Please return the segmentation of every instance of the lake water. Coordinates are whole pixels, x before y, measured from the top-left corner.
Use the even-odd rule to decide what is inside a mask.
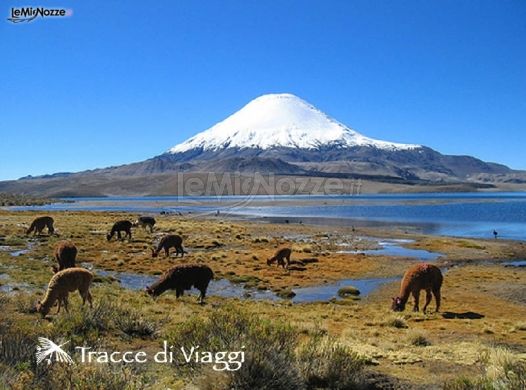
[[[441,255],[441,253],[419,249],[407,248],[401,245],[411,243],[415,240],[403,239],[388,239],[390,240],[383,239],[378,242],[379,248],[367,250],[340,250],[336,253],[361,253],[369,255],[377,255],[401,257],[410,257],[419,259],[419,260],[431,262],[437,260]]]
[[[293,289],[295,295],[291,301],[295,303],[303,303],[325,301],[332,299],[342,299],[338,295],[338,290],[343,287],[352,286],[358,289],[361,297],[366,296],[384,284],[400,279],[398,278],[371,278],[369,279],[346,279],[337,282],[308,287]],[[215,279],[210,282],[207,291],[207,295],[228,298],[238,298],[275,301],[280,300],[276,294],[268,290],[264,290],[248,289],[241,284],[233,283],[225,279]],[[96,275],[103,276],[110,276],[119,281],[121,287],[133,290],[144,290],[145,287],[152,284],[159,279],[159,276],[154,276],[125,272],[107,271],[99,269],[94,269],[90,263],[82,263],[83,266],[93,271]],[[189,293],[197,294],[197,290],[194,287]]]
[[[526,240],[526,192],[505,193],[445,193],[368,195],[350,196],[257,196],[247,197],[243,196],[171,197],[121,197],[69,198],[75,203],[62,203],[33,207],[11,207],[12,210],[25,210],[29,209],[52,210],[126,211],[131,212],[157,214],[164,212],[190,214],[197,216],[210,215],[232,216],[242,218],[263,218],[275,222],[333,224],[353,226],[400,226],[430,234],[472,237],[493,238],[493,230],[497,230],[499,238]]]

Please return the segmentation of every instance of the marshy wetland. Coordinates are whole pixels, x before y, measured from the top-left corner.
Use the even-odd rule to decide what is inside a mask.
[[[70,388],[237,389],[261,388],[315,389],[320,388],[439,389],[489,388],[494,384],[517,389],[526,382],[526,268],[511,265],[526,259],[526,244],[518,240],[470,238],[432,235],[392,225],[379,227],[312,224],[229,219],[222,215],[167,214],[151,213],[158,220],[153,233],[134,227],[132,239],[106,241],[106,234],[117,219],[136,220],[138,212],[114,211],[0,211],[0,370],[4,371],[0,384],[8,388],[48,388],[61,383]],[[145,351],[157,351],[167,339],[175,345],[199,345],[218,350],[235,350],[244,344],[248,363],[239,371],[215,372],[209,365],[183,364],[91,364],[36,366],[33,361],[35,342],[40,336],[67,341],[72,345],[88,345],[95,349]],[[70,312],[55,314],[55,309],[43,320],[34,310],[34,304],[42,298],[52,273],[53,251],[58,240],[72,240],[78,248],[77,264],[92,270],[96,277],[91,289],[95,308],[82,307],[79,294],[70,294]],[[394,312],[390,310],[391,297],[398,295],[401,276],[408,267],[423,260],[439,266],[444,274],[441,312]],[[205,262],[215,273],[204,305],[197,305],[195,291],[176,300],[175,292],[168,292],[153,300],[143,290],[173,265]],[[184,258],[172,256],[152,258],[150,248],[166,233],[182,235],[187,253]],[[26,236],[25,231],[35,217],[46,214],[54,217],[56,235]],[[265,262],[279,247],[293,248],[289,270]]]

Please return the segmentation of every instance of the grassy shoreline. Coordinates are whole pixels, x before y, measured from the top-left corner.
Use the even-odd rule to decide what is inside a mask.
[[[28,195],[17,194],[7,193],[0,193],[0,207],[21,206],[41,206],[50,204],[58,202],[62,202],[62,200],[44,197],[40,197]]]
[[[457,386],[460,376],[483,379],[489,363],[482,356],[492,356],[503,348],[518,362],[526,353],[526,269],[504,267],[498,263],[511,259],[526,258],[525,244],[517,241],[465,239],[422,235],[391,229],[358,228],[355,232],[348,228],[222,220],[218,218],[196,219],[174,215],[157,216],[158,224],[154,235],[135,228],[132,241],[106,242],[105,235],[114,221],[137,216],[130,213],[80,212],[51,212],[59,237],[26,237],[23,232],[33,218],[42,213],[0,211],[0,235],[4,237],[4,244],[21,250],[31,243],[28,252],[15,257],[7,251],[0,251],[0,274],[10,275],[0,280],[0,285],[17,284],[18,289],[4,297],[2,311],[7,314],[0,322],[0,332],[23,334],[32,340],[42,334],[70,339],[79,344],[87,343],[110,349],[156,350],[165,338],[181,340],[181,329],[190,329],[185,335],[196,335],[200,325],[194,323],[231,315],[246,316],[276,324],[276,328],[264,330],[254,327],[254,334],[281,332],[282,326],[291,328],[298,339],[289,358],[299,362],[302,348],[320,332],[348,352],[346,363],[361,362],[365,365],[356,371],[362,384],[386,388],[441,388],[447,383]],[[78,263],[87,261],[102,269],[133,272],[155,275],[177,264],[189,262],[206,262],[219,276],[235,281],[248,281],[256,288],[268,288],[277,292],[296,286],[311,286],[346,278],[390,276],[401,274],[416,259],[341,253],[336,253],[341,242],[349,243],[358,249],[374,248],[374,241],[356,240],[356,236],[386,238],[409,238],[415,241],[404,245],[414,248],[437,251],[443,254],[436,264],[447,268],[443,290],[443,312],[428,314],[405,312],[397,315],[389,310],[390,297],[397,294],[399,282],[386,284],[365,298],[291,305],[287,300],[272,302],[210,296],[204,306],[195,305],[195,295],[176,299],[174,293],[166,293],[154,302],[142,292],[126,290],[103,278],[94,285],[92,292],[101,317],[94,318],[90,311],[80,309],[77,295],[70,298],[71,314],[51,315],[44,321],[31,311],[32,305],[43,293],[51,275],[52,251],[57,240],[70,239],[79,247]],[[199,388],[205,388],[203,382],[226,383],[234,379],[206,370],[197,370],[191,375],[175,367],[151,364],[143,367],[129,367],[142,382],[128,388],[184,388],[192,383]],[[182,233],[189,253],[185,258],[150,258],[149,249],[160,233]],[[304,270],[287,271],[266,265],[266,259],[277,246],[292,246],[294,260],[317,258],[319,262],[307,263]],[[37,383],[30,366],[4,362],[0,353],[0,365],[8,367],[10,384]],[[122,377],[114,372],[97,375],[107,383]],[[92,374],[83,366],[77,374],[79,382]],[[309,381],[299,374],[295,380],[305,385]],[[327,367],[316,367],[317,374],[327,373]],[[131,318],[125,323],[114,322],[117,317]],[[104,309],[104,301],[116,304],[109,309]]]

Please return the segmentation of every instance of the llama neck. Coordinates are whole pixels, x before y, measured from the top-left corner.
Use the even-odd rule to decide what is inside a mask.
[[[156,250],[156,254],[157,254],[162,250],[165,245],[165,241],[161,240],[158,245]]]
[[[42,306],[44,307],[46,311],[49,311],[54,304],[57,299],[59,295],[58,289],[54,288],[48,288],[48,289],[44,298],[42,302]]]
[[[409,298],[411,292],[407,285],[404,289],[403,287],[400,292],[400,298],[402,305],[406,306],[405,305],[407,302]]]

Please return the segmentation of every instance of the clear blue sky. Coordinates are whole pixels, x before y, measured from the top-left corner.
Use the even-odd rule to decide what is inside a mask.
[[[0,180],[63,171],[74,171],[138,161],[157,155],[183,140],[225,118],[259,95],[275,92],[289,92],[298,95],[340,121],[370,137],[394,141],[425,144],[446,154],[467,154],[526,170],[526,1],[522,0],[315,0],[159,0],[153,1],[59,0],[48,3],[73,9],[73,16],[62,20],[36,20],[28,24],[12,24],[7,21],[11,6],[30,5],[31,1],[5,0],[0,7],[0,39]]]

